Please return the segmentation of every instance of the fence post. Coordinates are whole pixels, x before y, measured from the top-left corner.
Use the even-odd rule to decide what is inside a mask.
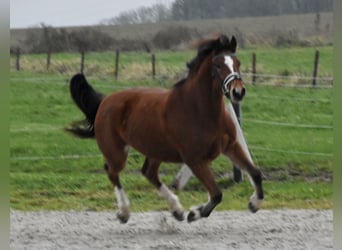
[[[256,82],[256,53],[253,53],[252,56],[252,84],[254,85]]]
[[[115,64],[115,73],[114,71],[115,80],[119,79],[118,78],[119,63],[119,59],[120,51],[119,49],[116,49]]]
[[[17,47],[16,52],[16,70],[19,71],[20,71],[20,49],[21,48]]]
[[[51,58],[51,51],[52,50],[48,49],[47,56],[47,70],[49,70]]]
[[[318,67],[319,61],[319,52],[320,51],[316,50],[315,55],[314,64],[313,79],[312,83],[313,87],[315,87],[317,82]]]
[[[240,183],[243,179],[243,175],[242,171],[239,167],[234,164],[233,167],[233,178],[235,182]],[[241,113],[242,115],[241,104],[239,103],[233,103],[232,101],[232,105],[236,115],[238,122],[240,125],[241,127]]]
[[[156,74],[155,69],[155,54],[152,54],[152,78],[155,79],[155,72]]]
[[[84,71],[84,66],[85,56],[85,52],[83,49],[81,52],[81,62],[80,71],[83,75]]]

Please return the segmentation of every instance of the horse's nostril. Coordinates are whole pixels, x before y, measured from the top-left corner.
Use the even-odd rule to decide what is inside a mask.
[[[246,93],[245,88],[243,88],[241,93],[241,97],[244,97],[245,95],[245,91]]]
[[[237,90],[239,89],[234,88],[232,93],[235,99],[236,98],[237,100],[241,100],[244,96],[245,94],[245,90],[244,88],[241,90]]]

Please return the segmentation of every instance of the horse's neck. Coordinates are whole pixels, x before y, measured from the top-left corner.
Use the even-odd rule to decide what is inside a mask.
[[[211,57],[209,56],[204,60],[208,60],[203,62],[198,70],[197,74],[191,77],[188,82],[184,84],[184,89],[185,95],[189,97],[189,105],[193,105],[197,107],[195,108],[200,111],[200,113],[205,115],[209,115],[213,118],[218,117],[222,114],[222,109],[224,109],[223,102],[223,97],[221,88],[218,82],[213,82],[213,79],[211,69]]]

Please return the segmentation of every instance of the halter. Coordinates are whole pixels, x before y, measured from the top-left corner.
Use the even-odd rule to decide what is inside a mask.
[[[232,72],[234,73],[229,74],[221,83],[222,90],[225,95],[229,94],[229,87],[231,82],[235,80],[240,80],[242,79],[240,74],[236,72]]]
[[[220,79],[221,81],[221,88],[224,95],[228,98],[230,98],[229,93],[229,87],[232,81],[237,80],[242,80],[242,78],[240,74],[236,72],[233,72],[227,76],[226,77],[225,79]],[[220,54],[215,56],[212,60],[214,61],[217,57],[234,56],[236,55],[232,53],[233,54]],[[215,73],[218,75],[217,71],[215,69]]]

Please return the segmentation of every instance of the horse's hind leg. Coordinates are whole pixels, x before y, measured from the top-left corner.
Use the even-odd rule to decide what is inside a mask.
[[[250,181],[253,186],[255,190],[250,198],[249,203],[249,209],[253,212],[257,212],[261,206],[262,202],[263,202],[264,196],[262,184],[262,174],[259,168],[255,166],[252,160],[245,151],[241,144],[237,142],[229,147],[226,151],[225,154],[236,164],[248,173]]]
[[[163,183],[161,181],[159,177],[159,169],[160,163],[159,161],[148,158],[146,158],[142,168],[142,174],[158,189],[160,193],[167,201],[173,215],[177,220],[182,221],[184,218],[184,212],[182,206],[179,201],[178,197]]]
[[[116,147],[110,151],[113,153],[106,152],[104,149],[103,152],[106,159],[105,169],[107,173],[109,179],[112,183],[114,187],[114,191],[116,196],[118,209],[117,216],[121,223],[125,223],[128,221],[130,214],[130,203],[128,198],[124,191],[124,190],[120,182],[119,174],[124,167],[126,163],[127,157],[127,151],[124,146],[122,147]]]

